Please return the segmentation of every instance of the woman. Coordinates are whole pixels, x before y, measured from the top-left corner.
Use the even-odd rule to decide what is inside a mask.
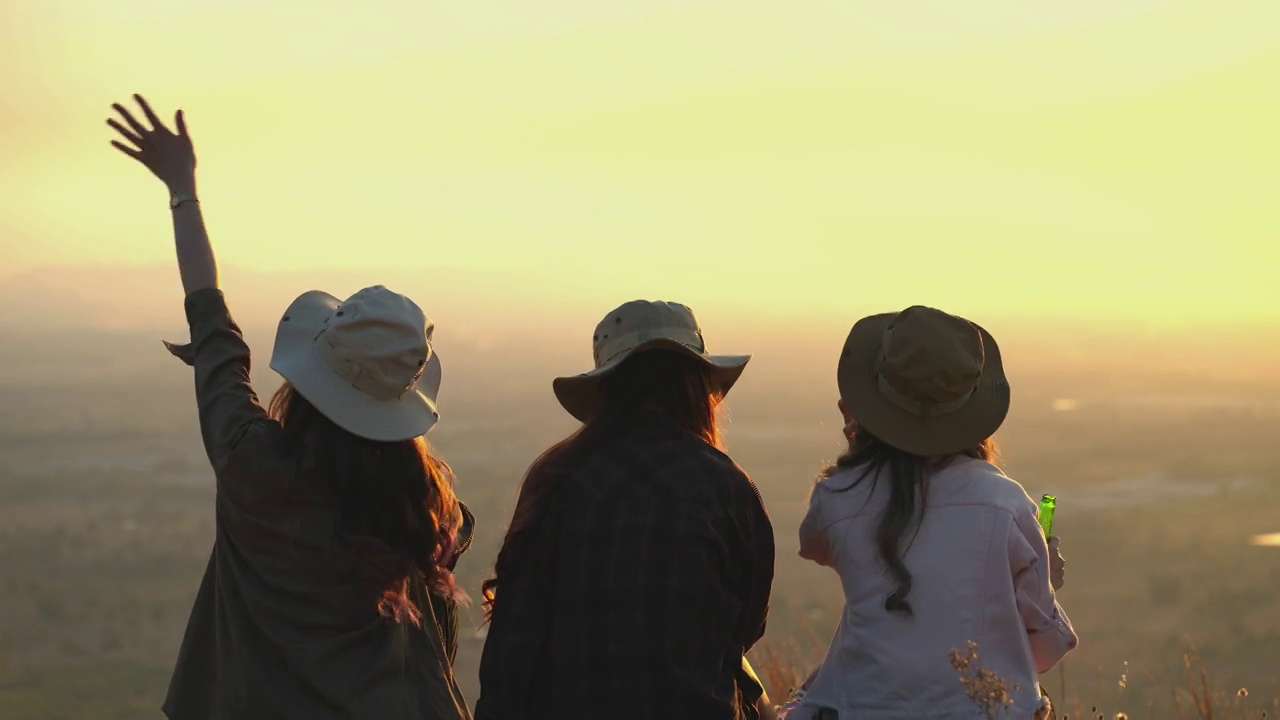
[[[1003,678],[1005,692],[994,699],[1004,717],[1030,719],[1043,709],[1037,679],[1077,645],[1077,636],[1054,596],[1064,577],[1056,540],[1049,546],[1037,525],[1036,506],[1021,486],[996,468],[993,436],[1008,412],[1010,394],[996,343],[986,331],[967,321],[930,308],[912,307],[902,312],[865,318],[852,328],[838,365],[838,384],[849,449],[817,483],[799,533],[802,557],[837,570],[845,596],[845,609],[827,655],[791,718],[823,718],[822,710],[858,720],[986,718],[981,699],[970,698],[950,655],[954,649],[963,655],[970,641],[977,644],[978,665]]]
[[[749,357],[708,355],[694,314],[683,305],[637,301],[620,306],[600,323],[594,337],[595,370],[582,375],[557,379],[553,386],[560,403],[584,426],[547,451],[528,470],[491,579],[483,585],[490,626],[481,663],[477,719],[647,720],[655,717],[721,720],[756,717],[762,689],[743,656],[763,634],[773,571],[774,549],[771,525],[752,480],[721,450],[716,406],[738,379]]]
[[[433,325],[411,300],[381,287],[365,288],[344,302],[316,290],[296,298],[279,321],[271,365],[286,381],[264,410],[249,383],[250,353],[224,302],[196,193],[194,152],[181,110],[175,115],[176,132],[169,131],[141,97],[135,97],[148,122],[146,126],[120,105],[113,106],[124,122],[107,121],[125,139],[111,144],[150,169],[168,188],[191,343],[169,349],[193,367],[201,434],[216,477],[216,535],[211,558],[197,595],[163,709],[174,720],[249,718],[326,718],[457,719],[470,717],[452,674],[454,601],[460,599],[450,570],[470,540],[470,516],[455,498],[450,467],[432,453],[422,437],[435,423],[441,364],[431,345]]]

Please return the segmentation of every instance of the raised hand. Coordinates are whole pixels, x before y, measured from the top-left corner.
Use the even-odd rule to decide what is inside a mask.
[[[176,131],[170,131],[141,96],[134,94],[134,98],[150,127],[145,126],[118,102],[112,106],[125,124],[111,118],[106,122],[128,142],[112,141],[114,147],[145,166],[166,185],[170,193],[170,206],[173,216],[174,237],[180,274],[186,294],[218,287],[217,267],[196,195],[195,178],[196,158],[182,111],[177,112],[174,119]],[[181,359],[189,360],[190,348],[172,345],[169,350]]]
[[[196,159],[192,142],[186,128],[183,112],[178,109],[174,119],[176,132],[170,131],[153,111],[144,98],[135,94],[134,99],[141,109],[150,127],[143,126],[125,107],[118,103],[111,105],[124,121],[124,126],[114,118],[108,119],[106,123],[116,130],[128,143],[113,140],[111,144],[123,153],[143,164],[168,187],[171,194],[194,194]]]

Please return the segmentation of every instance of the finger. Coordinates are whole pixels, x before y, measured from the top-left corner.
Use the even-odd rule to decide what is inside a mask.
[[[122,125],[113,119],[108,119],[106,123],[114,129],[127,140],[131,142],[140,149],[144,143],[143,139],[122,126]]]
[[[166,127],[141,95],[135,94],[133,97],[143,111],[147,119],[155,130],[167,129]]]
[[[175,114],[175,124],[178,134],[184,137],[188,136],[187,127],[185,121],[184,113],[180,108]]]
[[[123,153],[137,160],[141,161],[142,157],[142,153],[139,151],[129,147],[117,141],[111,141],[111,145],[119,150]]]
[[[117,111],[128,124],[131,129],[140,136],[145,136],[148,132],[146,128],[139,122],[135,118],[125,107],[115,102],[111,107]]]

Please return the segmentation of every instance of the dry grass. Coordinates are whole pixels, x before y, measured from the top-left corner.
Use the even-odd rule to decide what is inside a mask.
[[[1214,677],[1210,667],[1194,645],[1184,652],[1176,672],[1166,669],[1168,701],[1161,706],[1151,701],[1144,708],[1126,707],[1123,691],[1128,684],[1128,664],[1117,680],[1121,691],[1115,707],[1109,708],[1076,696],[1053,699],[1059,720],[1241,720],[1280,720],[1280,698],[1253,698],[1247,688]],[[775,703],[785,702],[813,669],[809,653],[803,652],[794,640],[767,642],[753,651],[752,663]],[[950,661],[970,700],[991,720],[1003,719],[1012,701],[1008,694],[1016,689],[997,675],[978,664],[978,647],[971,642],[966,648],[952,650]]]
[[[993,671],[977,664],[979,659],[977,643],[970,641],[964,649],[953,649],[950,654],[951,667],[956,671],[970,701],[981,710],[989,720],[999,720],[1006,717],[1014,702],[1012,695],[1022,689],[1015,683],[1011,683]]]
[[[788,639],[781,642],[763,644],[753,651],[752,665],[764,684],[769,697],[778,703],[788,698],[802,685],[808,674],[804,660],[805,655],[793,640]]]

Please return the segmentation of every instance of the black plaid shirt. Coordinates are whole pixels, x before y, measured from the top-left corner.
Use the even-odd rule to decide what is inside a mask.
[[[771,525],[754,484],[732,460],[657,413],[643,412],[624,433],[585,460],[563,483],[521,563],[503,576],[481,664],[476,720],[695,718],[699,720],[756,719],[755,703],[763,690],[742,669],[743,654],[763,635],[773,572],[774,540]]]

